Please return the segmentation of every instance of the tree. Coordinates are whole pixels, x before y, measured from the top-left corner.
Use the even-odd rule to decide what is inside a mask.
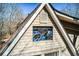
[[[64,10],[63,8],[62,11],[63,12],[69,15],[79,18],[79,4],[77,3],[72,4],[74,3],[67,4],[69,3],[66,3],[65,6]]]
[[[1,3],[0,5],[0,40],[1,42],[3,36],[3,32],[2,28],[3,30],[4,20],[3,22],[4,16],[3,18],[4,14],[4,7]],[[3,15],[3,16],[2,17],[2,15]]]
[[[16,28],[19,22],[20,24],[23,20],[23,15],[22,10],[17,6],[19,5],[15,4],[11,3],[12,4],[8,3],[9,4],[5,3],[1,3],[0,6],[0,37],[1,39],[0,40],[3,39],[3,36],[8,34],[11,35],[16,31]]]

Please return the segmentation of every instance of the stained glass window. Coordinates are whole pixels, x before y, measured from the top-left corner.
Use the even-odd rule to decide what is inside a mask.
[[[35,41],[48,40],[52,40],[53,34],[53,28],[50,26],[33,26],[33,39],[34,43]]]

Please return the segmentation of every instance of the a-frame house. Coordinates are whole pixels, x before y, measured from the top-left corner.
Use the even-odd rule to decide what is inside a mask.
[[[11,38],[2,49],[0,52],[0,55],[5,56],[18,56],[22,55],[20,56],[35,55],[46,55],[44,56],[53,55],[74,55],[74,56],[78,55],[77,49],[78,47],[76,49],[76,45],[78,45],[77,42],[78,37],[79,33],[79,22],[74,20],[75,18],[68,16],[58,12],[54,9],[52,7],[50,4],[39,4],[39,6],[30,14],[28,16],[17,30]]]

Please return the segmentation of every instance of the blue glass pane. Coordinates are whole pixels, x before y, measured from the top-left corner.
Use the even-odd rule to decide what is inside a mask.
[[[52,27],[48,26],[50,27],[44,26],[39,27],[41,26],[34,26],[33,29],[33,39],[34,43],[35,41],[48,40],[52,40],[52,34],[53,36]]]

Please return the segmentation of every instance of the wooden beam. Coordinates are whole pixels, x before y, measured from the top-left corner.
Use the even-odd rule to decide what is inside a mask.
[[[77,31],[79,31],[79,25],[71,23],[65,21],[61,21],[60,19],[61,24],[62,22],[63,27],[65,27],[73,29]]]
[[[47,6],[46,6],[48,11],[50,14],[52,18],[52,22],[53,20],[54,22],[58,28],[59,32],[60,30],[61,35],[63,38],[63,40],[68,50],[71,55],[76,56],[78,55],[77,51],[71,42],[69,36],[68,38],[67,34],[64,29],[56,15],[54,11],[53,9],[52,11],[52,9],[49,5],[48,3]]]
[[[79,35],[79,30],[73,29],[68,27],[64,27],[64,28],[68,34],[72,34]]]
[[[73,42],[74,47],[75,47],[78,35],[74,35]]]
[[[29,20],[22,29],[17,35],[14,39],[12,43],[10,45],[2,55],[2,56],[6,56],[9,55],[9,54],[13,48],[20,39],[21,37],[31,24],[34,20],[38,14],[42,9],[45,5],[46,4],[41,4],[40,6],[33,15],[32,18],[31,16]]]

